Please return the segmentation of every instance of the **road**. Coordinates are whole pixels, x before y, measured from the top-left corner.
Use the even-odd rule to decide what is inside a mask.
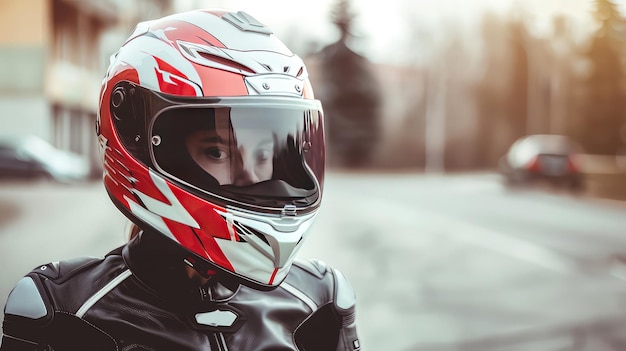
[[[509,191],[502,186],[499,178],[492,174],[427,175],[405,174],[351,174],[331,172],[327,175],[324,204],[300,256],[319,258],[344,272],[354,285],[358,298],[357,322],[364,350],[545,350],[608,351],[625,349],[626,269],[626,204],[541,190]],[[12,286],[23,274],[39,264],[80,255],[100,256],[124,241],[125,220],[108,200],[100,183],[73,187],[45,184],[0,184],[0,301],[2,305]]]

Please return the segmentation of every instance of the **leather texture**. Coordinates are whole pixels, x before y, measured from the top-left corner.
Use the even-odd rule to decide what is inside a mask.
[[[35,298],[44,303],[48,314],[36,319],[27,316],[5,313],[1,351],[20,350],[47,350],[62,351],[85,350],[164,351],[177,350],[218,350],[301,351],[332,350],[343,351],[360,349],[354,318],[354,303],[350,304],[353,293],[346,280],[335,270],[318,261],[296,261],[283,284],[273,290],[261,291],[215,278],[202,286],[187,277],[182,254],[157,235],[144,233],[101,259],[87,258],[39,266],[26,276],[32,280],[40,295]],[[337,295],[341,296],[341,306],[336,305]]]

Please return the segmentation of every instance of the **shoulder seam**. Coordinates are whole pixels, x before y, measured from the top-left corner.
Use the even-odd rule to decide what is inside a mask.
[[[76,265],[74,262],[70,261],[53,262],[39,266],[30,272],[51,280],[57,283],[62,283],[87,268],[101,261],[101,258],[91,257],[81,257],[74,260],[85,260]],[[61,269],[68,268],[69,265],[69,270],[65,273],[61,273]]]
[[[322,279],[327,271],[328,270],[326,264],[322,261],[311,259],[306,260],[302,259],[299,259],[294,261],[293,265],[320,279]]]

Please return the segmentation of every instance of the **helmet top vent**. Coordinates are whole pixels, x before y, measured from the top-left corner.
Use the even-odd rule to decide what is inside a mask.
[[[229,13],[225,14],[222,18],[236,27],[243,31],[260,33],[269,35],[274,33],[272,31],[260,22],[250,15],[242,11],[235,13]]]

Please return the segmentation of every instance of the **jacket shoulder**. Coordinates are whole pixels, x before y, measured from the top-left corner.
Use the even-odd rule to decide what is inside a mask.
[[[28,319],[37,320],[41,319],[47,316],[51,313],[51,307],[47,301],[47,299],[44,299],[45,294],[41,292],[37,285],[35,278],[29,275],[27,275],[20,279],[8,296],[4,311],[5,315],[11,315],[21,317]]]
[[[317,302],[319,307],[329,302],[333,303],[337,312],[346,312],[352,309],[356,303],[356,296],[353,288],[349,281],[341,271],[330,266],[321,260],[313,259],[295,259],[292,270],[288,276],[286,282],[301,291]]]
[[[77,323],[73,320],[72,309],[67,310],[68,305],[80,303],[84,295],[88,295],[93,287],[83,279],[71,279],[86,271],[87,275],[92,268],[103,262],[102,258],[83,257],[64,261],[48,263],[36,267],[17,282],[8,296],[4,308],[3,335],[13,340],[19,340],[29,345],[33,344],[44,345],[50,340],[54,340],[59,326],[70,325],[72,330],[81,330],[95,336],[99,333],[91,332],[91,328],[83,327],[81,323]]]
[[[19,317],[19,319],[42,320],[50,317],[56,307],[50,297],[56,295],[50,290],[54,287],[60,286],[82,272],[88,270],[104,260],[102,258],[86,257],[80,257],[62,261],[49,263],[37,266],[19,280],[12,290],[7,298],[4,312],[7,317],[12,316]],[[116,255],[117,251],[111,251],[107,256]],[[47,281],[51,281],[55,284],[48,284]]]
[[[61,282],[68,279],[77,272],[85,268],[98,261],[98,259],[92,258],[79,258],[70,260],[58,262],[54,262],[38,266],[29,273],[20,279],[14,287],[8,297],[5,307],[5,315],[9,315],[21,317],[34,320],[38,320],[50,315],[53,308],[52,304],[47,297],[46,288],[42,282],[48,279],[57,282]]]
[[[313,259],[307,260],[296,260],[292,269],[286,280],[286,288],[296,291],[291,293],[296,295],[309,304],[312,309],[311,315],[297,329],[295,333],[295,340],[301,349],[312,350],[335,350],[348,351],[360,350],[360,343],[357,335],[355,315],[356,303],[356,295],[351,284],[341,271],[328,265],[322,261]]]

